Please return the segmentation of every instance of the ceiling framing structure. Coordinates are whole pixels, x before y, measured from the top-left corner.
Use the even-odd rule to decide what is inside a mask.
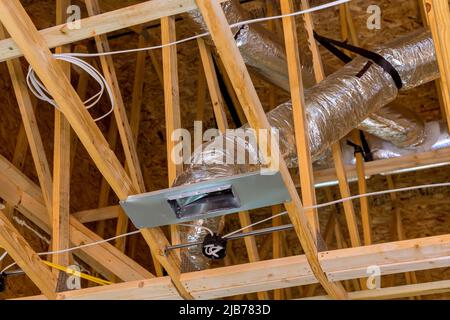
[[[366,163],[359,157],[355,167],[344,166],[339,144],[332,146],[335,168],[313,172],[307,136],[302,80],[295,17],[282,18],[282,26],[270,25],[283,33],[286,46],[298,155],[300,160],[299,177],[292,177],[282,158],[279,169],[292,200],[284,205],[303,249],[304,255],[283,257],[279,251],[272,260],[260,261],[254,237],[247,237],[245,242],[249,263],[181,274],[179,252],[164,250],[170,243],[161,228],[145,229],[141,232],[150,249],[156,272],[152,274],[125,254],[125,241],[117,241],[115,246],[107,243],[73,252],[102,276],[120,283],[56,293],[56,274],[44,263],[10,222],[11,210],[17,210],[51,236],[53,251],[102,240],[102,229],[95,233],[82,224],[89,222],[117,219],[117,236],[128,231],[128,218],[118,206],[106,207],[106,201],[99,199],[99,208],[70,214],[68,192],[73,155],[67,145],[74,145],[77,137],[86,149],[103,177],[101,198],[106,199],[110,189],[123,201],[130,195],[146,192],[136,148],[142,99],[145,53],[139,52],[133,94],[131,114],[127,116],[111,55],[100,58],[103,74],[112,88],[116,103],[114,115],[116,121],[106,139],[82,104],[86,89],[86,79],[82,77],[76,90],[68,79],[71,71],[53,58],[50,49],[56,48],[57,52],[67,52],[70,44],[93,37],[99,53],[109,51],[107,33],[129,28],[140,34],[139,46],[147,46],[149,40],[142,25],[160,21],[163,44],[175,41],[175,15],[198,8],[202,14],[242,110],[251,127],[255,129],[266,129],[270,127],[258,96],[220,5],[225,0],[153,0],[102,14],[97,0],[85,0],[90,17],[81,20],[81,29],[70,30],[65,24],[64,9],[70,4],[70,0],[58,0],[57,19],[59,25],[38,31],[18,0],[0,0],[0,62],[7,61],[23,122],[13,161],[0,156],[0,196],[7,204],[0,214],[0,243],[42,292],[42,296],[30,297],[26,299],[215,299],[257,292],[258,299],[267,299],[270,289],[281,299],[284,295],[282,289],[305,285],[310,299],[379,299],[402,298],[450,291],[450,280],[420,283],[412,276],[414,271],[450,267],[450,235],[405,240],[399,233],[398,241],[372,245],[368,203],[363,200],[361,208],[363,239],[360,238],[352,201],[344,201],[344,211],[351,242],[349,248],[320,252],[315,236],[319,229],[316,209],[303,212],[302,208],[316,204],[315,184],[337,180],[342,199],[349,196],[349,178],[358,178],[359,193],[366,193],[366,176],[450,161],[450,150],[446,149]],[[418,0],[434,39],[441,78],[437,82],[448,124],[450,119],[450,11],[446,0]],[[50,170],[34,113],[35,102],[28,91],[19,59],[25,57],[60,107],[55,114],[55,143],[53,176]],[[164,47],[162,69],[152,60],[161,79],[164,89],[167,136],[180,125],[180,111],[176,46]],[[208,89],[214,106],[214,113],[220,132],[228,128],[224,106],[209,48],[200,39],[198,43],[205,79],[201,93]],[[365,288],[366,269],[373,264],[379,266],[383,274],[407,273],[411,275],[407,285],[371,290]],[[311,14],[305,14],[305,20],[317,83],[325,78],[320,54],[313,38],[313,24]],[[39,176],[39,187],[21,172],[24,157],[29,147]],[[357,39],[347,5],[341,5],[341,29],[357,45]],[[113,149],[119,138],[124,148],[125,164],[120,163]],[[292,0],[280,0],[282,14],[294,12]],[[182,169],[168,162],[169,185]],[[54,255],[53,263],[68,265],[72,255]],[[239,217],[242,227],[252,223],[249,212],[240,212]],[[358,291],[348,292],[345,280],[355,280]],[[178,230],[173,226],[171,230],[171,244],[179,243]],[[318,284],[325,289],[327,296],[313,296]],[[308,0],[301,0],[302,10],[309,7]],[[279,248],[280,238],[274,237],[274,248]],[[173,146],[167,142],[167,153],[171,153]],[[199,99],[199,116],[204,107]],[[267,12],[274,12],[268,0]],[[275,214],[281,208],[273,208]]]

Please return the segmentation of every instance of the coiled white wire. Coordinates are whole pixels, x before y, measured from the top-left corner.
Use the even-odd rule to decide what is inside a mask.
[[[90,75],[100,86],[99,92],[84,102],[84,104],[91,103],[85,106],[88,110],[99,102],[106,87],[111,103],[111,109],[105,114],[93,120],[100,121],[109,115],[113,112],[115,103],[112,91],[104,77],[93,67],[88,63],[76,57],[96,57],[138,52],[158,49],[187,42],[210,35],[210,32],[206,32],[165,44],[148,47],[97,53],[66,53],[53,55],[55,59],[62,60],[78,66]],[[292,13],[260,18],[252,19],[235,23],[229,26],[231,28],[288,17],[291,17],[313,12],[340,5],[350,1],[351,0],[338,0],[321,5],[304,10],[298,11]],[[57,104],[48,91],[35,74],[33,69],[30,65],[26,76],[27,83],[32,93],[39,99],[47,102],[59,109]]]
[[[109,111],[93,121],[100,121],[112,113],[115,105],[114,95],[106,80],[101,73],[88,63],[70,54],[53,54],[54,59],[65,61],[79,67],[87,73],[99,84],[100,88],[98,92],[84,102],[86,109],[89,110],[99,102],[106,88],[111,103],[111,107]],[[28,71],[26,80],[30,90],[38,99],[45,101],[52,105],[56,108],[59,109],[57,104],[48,91],[36,75],[30,64]]]

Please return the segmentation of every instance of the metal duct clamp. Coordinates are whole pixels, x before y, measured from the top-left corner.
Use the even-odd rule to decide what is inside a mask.
[[[270,172],[254,172],[216,179],[137,195],[130,196],[125,200],[120,202],[123,209],[137,228],[155,227],[181,223],[194,220],[221,216],[232,213],[266,207],[287,202],[291,200],[287,189],[278,171]]]

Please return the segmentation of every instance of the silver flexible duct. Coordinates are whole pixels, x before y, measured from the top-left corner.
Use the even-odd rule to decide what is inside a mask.
[[[399,148],[390,142],[371,135],[367,135],[366,138],[374,160],[380,160],[393,158],[424,152],[437,150],[450,147],[450,136],[448,130],[447,124],[443,122],[434,121],[424,124],[424,130],[425,134],[421,143],[407,148]],[[347,164],[355,164],[354,152],[353,148],[343,143],[342,144],[344,162]],[[332,160],[330,159],[326,161],[330,164],[332,164]]]
[[[369,61],[364,58],[358,57],[320,83],[305,91],[306,113],[310,146],[313,159],[317,160],[331,145],[345,136],[371,114],[395,100],[398,90],[389,74],[376,64],[371,65],[364,74],[358,76]],[[377,52],[386,58],[398,71],[403,81],[403,90],[410,89],[438,78],[439,74],[432,37],[428,31],[420,30],[378,49]],[[240,165],[216,164],[235,152],[238,145],[242,145],[246,153],[255,156],[257,146],[244,140],[225,134],[204,145],[194,153],[192,162],[177,179],[175,185],[194,183],[258,169],[259,165]],[[279,106],[267,114],[270,125],[280,131],[280,152],[290,167],[298,166],[291,103],[287,102]],[[188,250],[186,257],[191,265],[190,269],[198,270],[208,267],[209,262],[195,246]],[[203,237],[203,230],[187,230],[182,235],[184,241],[193,241]],[[205,225],[216,231],[220,219],[204,219],[194,222],[198,225]],[[203,161],[198,165],[198,159]]]
[[[358,128],[389,142],[400,148],[413,147],[422,143],[425,138],[424,122],[418,115],[407,108],[393,102],[393,103],[383,107],[378,111],[373,113],[358,126]]]
[[[264,79],[288,92],[290,91],[284,45],[273,33],[260,26],[252,24],[231,30],[235,36],[236,42],[245,62],[249,69]],[[417,116],[406,108],[397,106],[392,107],[388,105],[381,110],[376,112],[367,119],[363,121],[360,128],[374,135],[389,141],[400,147],[407,145],[416,136],[419,140],[423,133],[423,125],[417,122]],[[310,53],[307,44],[306,34],[300,33],[300,37],[304,38],[299,42],[301,46],[300,50],[302,65],[302,74],[305,87],[311,87],[315,82]],[[242,6],[238,0],[232,0],[221,4],[229,24],[250,19],[250,15]],[[199,11],[194,9],[186,14],[186,19],[195,30],[199,33],[207,31],[207,27]],[[208,39],[209,44],[213,46],[212,40]]]
[[[269,82],[289,92],[289,80],[284,46],[275,35],[263,27],[255,24],[250,24],[232,30],[237,45],[248,68]],[[250,19],[250,14],[243,8],[238,0],[230,0],[221,4],[229,24],[232,24]],[[197,33],[202,33],[208,31],[207,27],[199,10],[193,10],[183,15]],[[305,66],[303,71],[305,84],[310,85],[314,84],[314,79],[311,66]],[[213,45],[211,39],[208,39],[209,44]]]

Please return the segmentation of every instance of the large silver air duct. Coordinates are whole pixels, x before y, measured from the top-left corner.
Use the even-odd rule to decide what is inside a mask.
[[[358,57],[317,85],[305,90],[306,113],[310,146],[313,159],[318,159],[331,145],[344,137],[370,115],[395,100],[398,94],[398,90],[391,76],[376,64],[372,64],[365,72],[361,72],[369,61],[363,57]],[[402,90],[410,89],[439,78],[439,74],[433,41],[430,32],[423,30],[419,30],[375,50],[395,67],[401,77],[403,84]],[[241,145],[249,155],[255,155],[256,145],[237,139],[233,136],[223,135],[202,146],[202,150],[196,150],[193,156],[194,160],[176,180],[176,185],[193,183],[255,170],[260,167],[256,165],[217,164],[218,160],[223,161],[227,155],[233,154],[237,144]],[[290,167],[298,166],[292,115],[292,105],[288,101],[267,114],[270,125],[278,129],[280,134],[280,152]],[[208,267],[209,262],[195,246],[187,250],[189,269],[199,270]],[[184,241],[197,240],[203,236],[203,231],[199,230],[187,230],[182,235]],[[206,225],[216,231],[221,219],[204,219],[194,222],[198,225]],[[419,139],[412,139],[417,148],[427,140],[426,136]],[[204,161],[200,164],[195,164],[200,155]],[[222,143],[226,140],[235,143]]]
[[[289,88],[288,72],[284,44],[271,32],[259,25],[252,24],[232,29],[236,43],[249,70],[271,83],[288,92]],[[423,134],[423,124],[417,123],[417,118],[413,112],[401,106],[393,106],[387,105],[362,122],[360,128],[376,136],[390,141],[400,147],[407,145],[414,138],[420,139]],[[232,24],[250,19],[250,15],[242,6],[238,0],[233,0],[222,3],[222,7],[229,23]],[[300,50],[302,65],[302,74],[305,87],[311,87],[315,82],[309,49],[307,47],[307,41],[302,41]],[[186,19],[195,30],[199,33],[207,31],[207,27],[199,11],[193,10],[185,14]],[[208,39],[209,44],[213,45],[212,41]]]

